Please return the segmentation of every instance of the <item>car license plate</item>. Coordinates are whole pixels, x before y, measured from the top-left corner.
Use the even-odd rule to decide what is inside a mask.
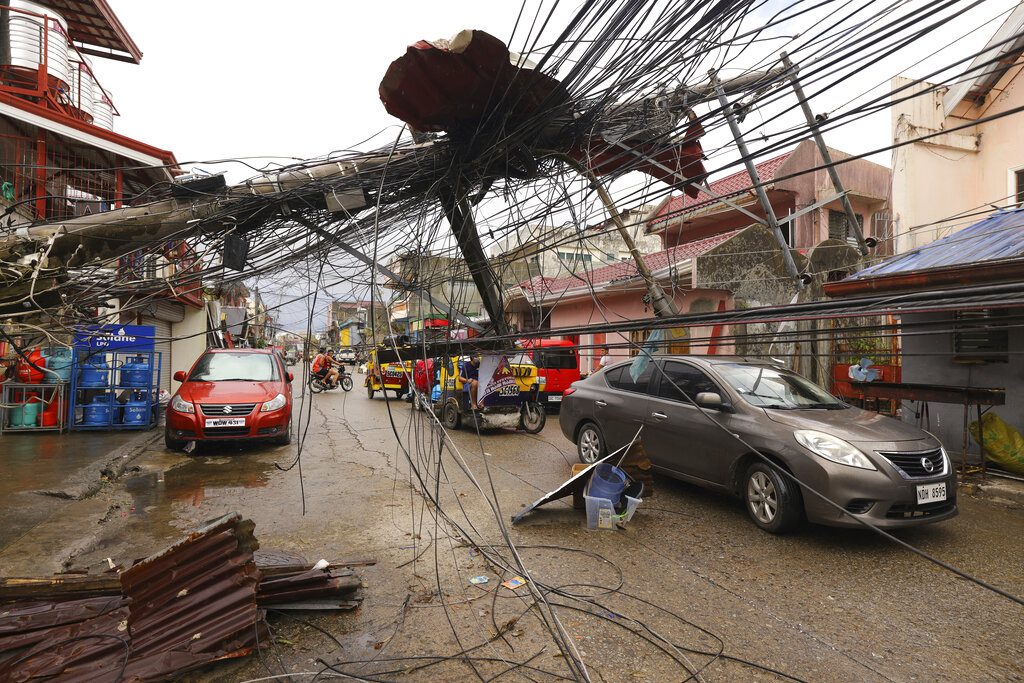
[[[944,501],[947,499],[946,483],[939,483],[935,484],[917,485],[917,504],[923,504]]]
[[[548,401],[551,402],[561,402],[561,401],[563,397],[560,395],[553,395],[548,397]]]
[[[206,419],[205,424],[206,428],[231,427],[245,426],[245,420],[244,416],[239,418],[226,418]]]

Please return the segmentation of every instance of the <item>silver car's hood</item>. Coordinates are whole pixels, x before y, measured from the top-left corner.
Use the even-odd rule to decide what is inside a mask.
[[[813,409],[801,410],[764,409],[768,418],[775,422],[795,428],[821,431],[850,442],[870,443],[930,440],[929,434],[917,427],[883,415],[853,407],[836,410]]]

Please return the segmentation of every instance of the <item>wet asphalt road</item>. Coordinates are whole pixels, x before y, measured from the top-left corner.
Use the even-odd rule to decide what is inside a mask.
[[[233,510],[253,518],[262,549],[300,554],[311,560],[373,556],[378,564],[358,569],[365,583],[363,607],[345,615],[270,616],[279,643],[262,657],[218,665],[189,677],[196,680],[243,680],[288,672],[316,672],[331,662],[347,673],[389,680],[484,680],[504,672],[501,680],[554,680],[570,672],[547,627],[556,617],[594,680],[684,680],[694,669],[706,681],[781,680],[772,673],[712,654],[718,651],[812,681],[1024,681],[1024,610],[867,532],[808,527],[787,537],[773,537],[752,526],[738,501],[660,478],[625,531],[587,531],[583,514],[562,501],[546,506],[510,532],[533,579],[562,593],[547,593],[553,612],[535,607],[525,586],[514,591],[497,586],[510,575],[467,546],[467,538],[510,559],[494,511],[504,520],[565,479],[576,455],[552,416],[543,434],[457,432],[439,460],[437,432],[405,403],[368,400],[357,384],[355,392],[321,394],[303,416],[301,426],[308,427],[301,462],[293,464],[296,447],[206,448],[190,457],[153,446],[133,463],[139,468],[90,499],[63,503],[60,512],[0,549],[0,569],[7,575],[46,573],[64,564],[98,570],[108,557],[123,563],[159,550],[202,521]],[[961,495],[961,516],[947,523],[900,532],[900,538],[1017,595],[1024,594],[1024,513]],[[416,491],[426,487],[440,498],[445,520]],[[436,659],[468,649],[470,658]],[[487,575],[488,584],[471,585],[469,577]]]

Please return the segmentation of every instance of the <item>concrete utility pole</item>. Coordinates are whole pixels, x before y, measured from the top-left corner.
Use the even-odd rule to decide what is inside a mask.
[[[667,296],[656,280],[647,266],[612,199],[603,185],[593,173],[583,165],[567,155],[560,153],[551,154],[573,167],[576,171],[588,178],[592,187],[596,190],[609,213],[630,253],[641,277],[645,282],[654,312],[657,317],[680,315],[673,299]]]
[[[792,63],[786,52],[782,52],[781,57],[784,65],[788,72],[788,77],[804,114],[836,192],[841,195],[841,202],[849,224],[856,237],[859,251],[862,256],[868,255],[869,251],[864,238],[862,229],[835,167],[830,152],[825,143],[820,131],[820,122],[814,117],[797,76],[799,68]]]
[[[713,68],[709,73],[710,79],[714,86],[725,117],[741,154],[743,162],[751,179],[760,204],[765,213],[768,226],[772,231],[780,247],[784,264],[787,271],[797,282],[797,288],[801,290],[804,286],[792,255],[790,247],[781,231],[778,220],[760,178],[735,116],[734,107],[729,101],[721,82],[717,77],[716,72]]]

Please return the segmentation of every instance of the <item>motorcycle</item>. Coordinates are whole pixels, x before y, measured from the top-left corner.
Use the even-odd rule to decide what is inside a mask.
[[[342,365],[339,369],[339,376],[337,384],[325,380],[311,373],[308,384],[310,391],[314,394],[332,390],[340,387],[346,392],[351,391],[354,385],[351,375],[345,372],[344,368]]]

